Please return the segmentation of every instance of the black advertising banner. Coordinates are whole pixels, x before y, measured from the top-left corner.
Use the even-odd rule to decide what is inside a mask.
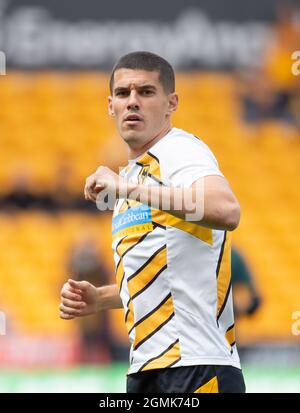
[[[124,2],[114,0],[110,1],[90,0],[83,2],[52,0],[45,1],[31,0],[0,0],[0,50],[5,53],[8,67],[28,69],[54,68],[83,69],[108,69],[120,55],[135,50],[148,50],[165,56],[177,69],[200,68],[218,69],[223,68],[249,67],[259,61],[264,46],[271,33],[278,6],[278,0],[262,0],[258,2],[243,2],[239,0],[227,0],[223,3],[219,0],[155,0],[151,1],[131,0]]]

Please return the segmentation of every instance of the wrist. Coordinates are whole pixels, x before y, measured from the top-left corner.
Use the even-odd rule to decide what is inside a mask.
[[[112,284],[114,285],[109,285],[97,288],[97,311],[101,311],[111,309],[115,309],[122,308],[122,303],[120,297],[118,288],[116,284]]]
[[[102,286],[104,287],[98,287],[97,290],[97,300],[96,311],[102,311],[108,308],[109,308],[109,292],[107,286]]]
[[[131,199],[130,198],[130,194],[135,191],[138,185],[132,182],[122,179],[120,179],[116,189],[116,193],[119,198]]]

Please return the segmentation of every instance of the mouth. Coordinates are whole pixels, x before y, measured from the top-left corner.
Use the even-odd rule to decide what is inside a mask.
[[[136,125],[142,122],[143,121],[142,117],[136,114],[131,114],[127,116],[124,120],[125,123],[129,125]]]

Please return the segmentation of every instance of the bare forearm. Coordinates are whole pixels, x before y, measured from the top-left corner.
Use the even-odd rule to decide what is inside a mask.
[[[187,214],[192,214],[196,212],[197,205],[196,202],[196,191],[192,188],[182,188],[155,186],[151,186],[135,184],[130,184],[129,193],[129,199],[136,200],[155,209],[167,212],[179,218],[186,219]]]
[[[85,195],[87,199],[96,201],[98,192],[105,191],[121,199],[128,199],[138,201],[153,208],[167,212],[186,221],[190,221],[209,228],[227,230],[231,231],[237,227],[239,223],[240,209],[238,202],[225,178],[217,172],[197,179],[190,187],[173,187],[140,185],[131,182],[119,177],[108,169],[104,167],[99,167],[97,172],[88,178],[85,188]]]
[[[119,292],[119,290],[117,284],[111,284],[113,285],[109,285],[97,288],[98,296],[98,303],[97,307],[99,311],[109,309],[118,309],[123,307]]]
[[[193,222],[206,227],[215,229],[230,230],[235,229],[239,221],[239,205],[233,194],[225,189],[223,191],[206,188],[204,190],[204,185],[199,187],[183,188],[159,187],[132,184],[129,196],[130,199],[135,199],[156,209],[164,211],[184,220]]]

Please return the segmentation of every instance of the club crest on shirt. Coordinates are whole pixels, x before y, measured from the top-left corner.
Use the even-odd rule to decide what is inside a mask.
[[[143,184],[148,176],[150,168],[150,165],[144,165],[139,173],[138,178],[138,184]]]

